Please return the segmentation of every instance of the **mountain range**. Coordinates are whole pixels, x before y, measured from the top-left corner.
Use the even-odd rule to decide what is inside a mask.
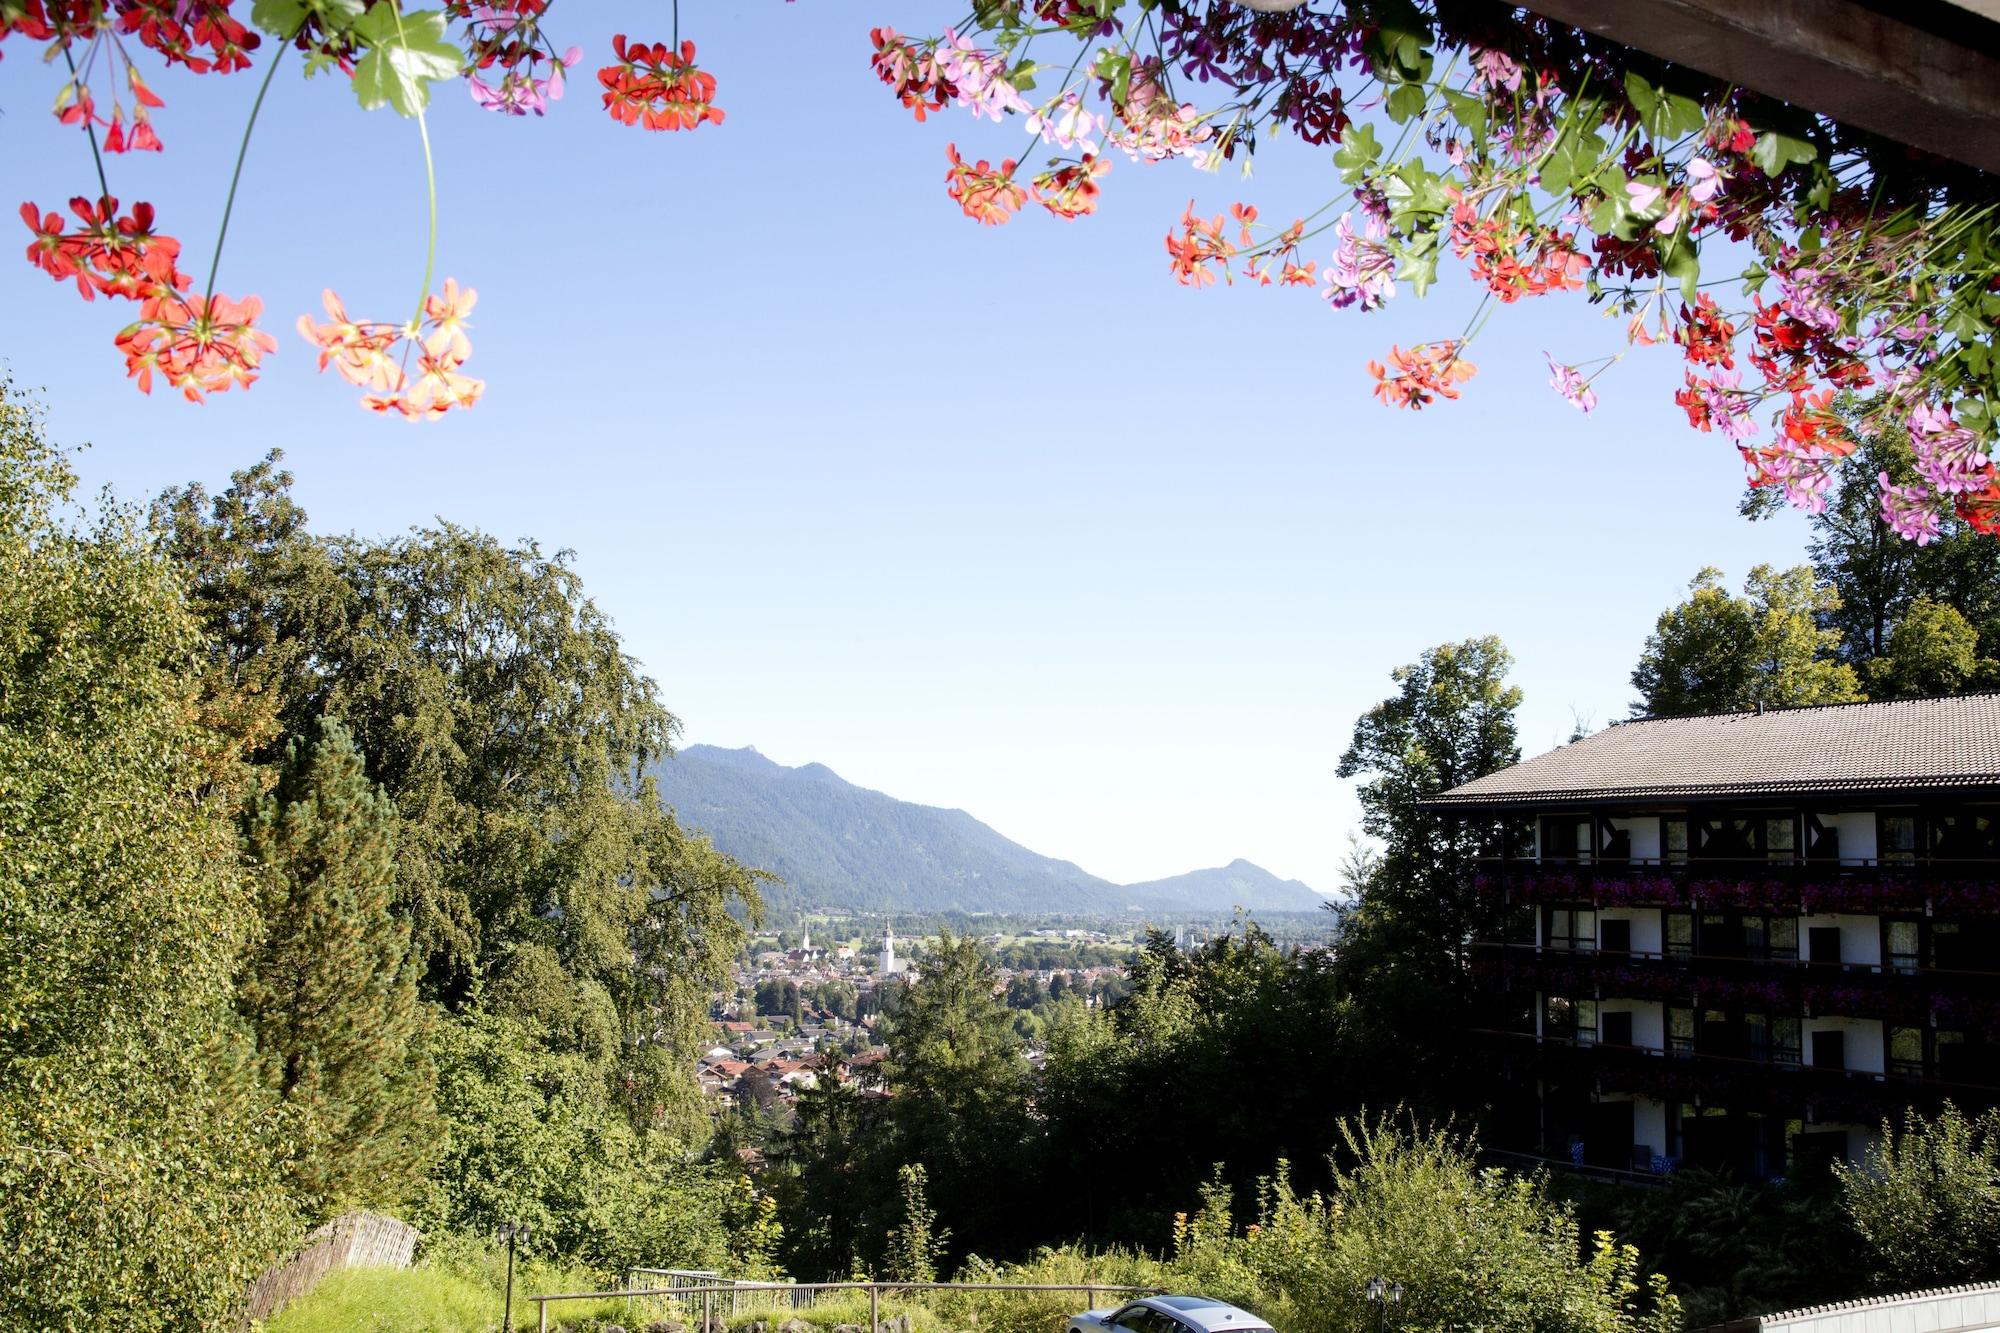
[[[692,744],[653,769],[662,798],[686,825],[704,831],[726,854],[781,877],[767,896],[794,907],[869,912],[980,911],[1020,915],[1216,915],[1241,907],[1264,912],[1316,910],[1326,899],[1301,882],[1283,879],[1245,860],[1155,881],[1121,886],[1090,874],[1071,862],[1043,856],[1008,839],[966,812],[907,802],[849,783],[820,763],[788,768],[755,751]]]

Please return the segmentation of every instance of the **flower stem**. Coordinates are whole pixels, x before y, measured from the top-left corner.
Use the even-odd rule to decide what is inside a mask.
[[[413,339],[421,325],[434,271],[437,233],[437,197],[433,156],[423,107],[420,99],[415,113],[424,154],[427,190],[427,249],[424,275],[416,309],[408,326]],[[399,38],[406,40],[400,8],[392,6],[392,14],[397,25]]]
[[[303,21],[284,40],[272,57],[264,78],[260,85],[241,139],[209,272],[205,288],[203,311],[207,311],[212,302],[224,244],[250,140],[266,94],[284,54],[303,28]]]
[[[433,157],[424,112],[420,107],[416,115],[425,159],[427,194],[427,248],[424,275],[416,311],[410,326],[414,329],[421,325],[426,301],[431,288],[436,250],[437,228],[437,197]]]
[[[111,197],[94,124],[90,116],[86,113],[84,122],[100,184],[101,198],[107,199]],[[84,91],[78,83],[78,71],[71,53],[69,41],[65,38],[60,46],[72,77],[72,85],[80,98]]]

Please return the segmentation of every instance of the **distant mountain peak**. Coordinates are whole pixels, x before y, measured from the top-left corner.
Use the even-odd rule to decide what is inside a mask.
[[[1237,907],[1268,911],[1311,910],[1323,900],[1305,885],[1281,879],[1241,857],[1221,868],[1122,887],[1013,842],[964,811],[915,804],[851,784],[824,764],[782,765],[751,746],[732,748],[689,744],[654,769],[663,801],[674,808],[684,824],[707,833],[721,850],[784,881],[766,894],[801,906],[866,911],[970,910],[1023,914],[1225,913]]]

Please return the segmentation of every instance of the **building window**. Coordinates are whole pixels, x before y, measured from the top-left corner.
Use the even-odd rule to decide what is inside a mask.
[[[1767,860],[1792,862],[1796,856],[1796,825],[1793,816],[1767,818],[1764,822],[1763,836],[1764,852]]]
[[[1878,860],[1884,864],[1906,864],[1914,862],[1917,845],[1917,821],[1915,816],[1906,814],[1890,815],[1878,815]]]
[[[1845,1032],[1840,1030],[1820,1030],[1811,1034],[1812,1050],[1812,1063],[1815,1068],[1822,1069],[1844,1070],[1846,1066],[1845,1053]]]
[[[1594,909],[1551,908],[1549,912],[1549,924],[1546,946],[1552,949],[1565,951],[1592,952],[1596,951],[1596,913]]]
[[[1600,951],[1609,954],[1629,955],[1631,951],[1631,932],[1632,922],[1628,919],[1607,919],[1600,923]]]
[[[1551,995],[1545,997],[1542,1034],[1545,1039],[1568,1040],[1575,1037],[1577,1030],[1577,1004],[1572,998]]]
[[[1920,965],[1920,923],[1914,920],[1890,920],[1883,923],[1885,960],[1890,970],[1899,973],[1914,973]]]
[[[1770,1058],[1772,1062],[1783,1065],[1796,1065],[1800,1063],[1800,1040],[1801,1026],[1798,1017],[1782,1016],[1773,1016],[1770,1022]]]
[[[1890,1027],[1887,1033],[1887,1067],[1889,1073],[1906,1077],[1923,1077],[1926,1072],[1924,1053],[1924,1033],[1922,1029],[1910,1027]]]
[[[1760,1061],[1771,1060],[1771,1037],[1769,1021],[1764,1014],[1745,1014],[1743,1020],[1743,1054],[1745,1058]]]
[[[1546,860],[1589,862],[1592,850],[1592,820],[1569,817],[1552,817],[1541,820],[1541,855]]]
[[[1668,862],[1686,862],[1689,857],[1689,823],[1685,816],[1670,816],[1662,819],[1662,843],[1664,859]]]
[[[1963,860],[1993,858],[2000,846],[1996,839],[1996,822],[1992,817],[1979,814],[1954,813],[1933,816],[1929,822],[1931,837],[1931,855],[1940,859]]]
[[[1574,1001],[1575,1023],[1575,1038],[1579,1045],[1596,1044],[1598,1036],[1597,1002],[1593,999],[1578,999]]]
[[[1633,1015],[1631,1011],[1604,1012],[1601,1017],[1603,1045],[1611,1046],[1632,1047],[1633,1043]]]
[[[1666,911],[1664,915],[1664,934],[1665,952],[1669,957],[1682,959],[1692,956],[1694,949],[1694,918],[1689,911]]]
[[[1694,1054],[1696,1040],[1696,1028],[1694,1010],[1685,1008],[1669,1007],[1666,1011],[1667,1048],[1671,1054]]]
[[[1934,1032],[1935,1077],[1947,1082],[1965,1081],[1968,1051],[1965,1032],[1941,1029]]]
[[[1745,818],[1732,817],[1703,821],[1698,827],[1697,854],[1704,859],[1743,860],[1757,857],[1756,843],[1761,821]]]
[[[1797,961],[1799,954],[1798,918],[1790,916],[1769,917],[1766,937],[1767,941],[1766,957],[1786,961]]]

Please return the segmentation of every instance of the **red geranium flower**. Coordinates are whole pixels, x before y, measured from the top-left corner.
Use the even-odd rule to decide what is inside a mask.
[[[275,338],[253,326],[261,311],[261,299],[252,296],[236,303],[219,294],[206,301],[169,293],[145,298],[140,319],[122,330],[114,340],[126,359],[128,376],[136,379],[141,390],[150,394],[153,371],[158,370],[170,386],[181,390],[190,401],[200,402],[206,394],[253,383],[263,354],[276,350]]]
[[[1098,155],[1086,153],[1079,162],[1066,164],[1038,175],[1031,184],[1034,199],[1055,216],[1070,220],[1095,212],[1101,191],[1095,179],[1109,171],[1110,163]]]
[[[183,290],[190,280],[176,268],[181,244],[173,237],[154,231],[154,210],[148,202],[135,203],[129,215],[118,216],[118,200],[106,196],[94,204],[81,196],[70,199],[70,208],[82,224],[75,232],[64,232],[65,220],[53,212],[44,214],[32,202],[21,205],[20,214],[35,236],[26,251],[28,260],[58,280],[73,278],[85,300],[93,299],[97,293],[136,300]]]
[[[692,129],[704,123],[721,124],[726,113],[712,104],[716,89],[716,79],[695,67],[695,43],[684,40],[677,54],[664,43],[630,43],[619,33],[612,41],[620,62],[598,70],[606,110],[619,123],[660,131]]]
[[[1011,179],[1019,163],[1011,159],[1004,160],[996,171],[985,158],[969,166],[962,160],[954,143],[948,145],[948,154],[952,164],[947,173],[948,193],[958,203],[966,216],[987,225],[1004,224],[1026,201],[1026,192]]]
[[[1374,392],[1385,404],[1418,410],[1439,398],[1456,399],[1461,395],[1454,385],[1472,377],[1477,369],[1460,356],[1460,345],[1454,339],[1419,345],[1407,351],[1392,345],[1389,367],[1371,360],[1367,366],[1368,372],[1377,382]]]

